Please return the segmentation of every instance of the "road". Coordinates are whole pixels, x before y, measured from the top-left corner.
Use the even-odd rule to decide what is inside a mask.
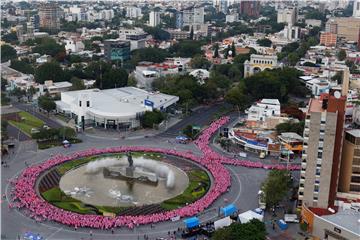
[[[224,103],[220,103],[222,104],[217,104],[209,106],[205,106],[198,109],[192,112],[191,114],[181,121],[173,126],[169,128],[164,132],[158,135],[160,137],[173,137],[171,138],[178,136],[181,131],[188,125],[196,125],[202,127],[208,125],[212,120],[215,113],[219,112],[219,111],[223,106],[224,108]]]
[[[9,124],[8,123],[7,130],[7,131],[9,138],[13,138],[18,140],[19,141],[26,141],[31,139],[30,137],[25,134],[17,128]]]

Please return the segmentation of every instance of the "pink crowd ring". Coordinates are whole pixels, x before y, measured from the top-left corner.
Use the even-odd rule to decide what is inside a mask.
[[[193,216],[203,211],[207,208],[220,196],[227,191],[231,184],[230,174],[223,164],[228,164],[254,168],[277,169],[285,169],[285,165],[268,165],[257,162],[246,161],[242,161],[225,157],[212,150],[209,146],[209,142],[213,134],[223,125],[229,121],[229,117],[223,117],[212,123],[208,128],[204,130],[195,143],[203,153],[202,157],[194,155],[190,152],[182,152],[171,149],[166,149],[136,146],[124,146],[99,149],[94,148],[74,153],[66,156],[60,155],[55,156],[42,163],[34,165],[25,169],[16,179],[11,181],[14,187],[11,191],[12,203],[8,204],[10,208],[26,209],[25,212],[31,217],[38,221],[48,220],[75,227],[87,227],[103,229],[110,229],[116,227],[126,227],[133,228],[138,225],[155,223],[169,220],[174,217],[186,217]],[[178,209],[148,215],[126,216],[121,216],[111,217],[91,214],[85,215],[65,210],[52,205],[40,197],[36,191],[36,182],[39,176],[44,172],[55,166],[71,160],[97,155],[112,153],[122,153],[127,151],[157,153],[175,156],[193,161],[206,168],[212,174],[213,180],[212,185],[209,190],[204,196],[193,203]],[[290,166],[288,170],[299,170],[299,166]]]

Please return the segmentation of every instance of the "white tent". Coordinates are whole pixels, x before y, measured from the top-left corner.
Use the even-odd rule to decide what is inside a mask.
[[[248,211],[243,213],[242,213],[238,215],[238,218],[241,223],[246,223],[253,219],[257,219],[261,221],[263,221],[263,215],[261,215],[251,210]]]
[[[215,231],[216,230],[222,228],[226,226],[227,226],[231,225],[232,221],[230,217],[230,216],[223,218],[214,222]]]

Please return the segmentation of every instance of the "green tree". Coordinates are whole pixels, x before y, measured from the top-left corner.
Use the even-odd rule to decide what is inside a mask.
[[[243,89],[239,86],[235,86],[229,90],[226,94],[225,97],[225,101],[237,107],[241,111],[243,111],[248,107],[249,103],[249,97],[244,93]]]
[[[17,87],[15,87],[11,92],[10,94],[13,96],[16,96],[18,100],[19,102],[20,100],[20,99],[26,95],[26,91],[21,89]]]
[[[63,61],[66,55],[65,47],[64,46],[57,43],[56,42],[55,40],[49,37],[45,38],[42,38],[40,43],[31,50],[35,53],[37,53],[49,55],[55,58],[60,61]]]
[[[17,57],[17,53],[15,49],[11,46],[7,44],[2,44],[0,48],[1,54],[1,62],[6,62],[10,60],[15,59]]]
[[[141,122],[143,127],[146,128],[153,128],[154,126],[155,125],[161,123],[164,119],[165,118],[163,113],[157,110],[152,110],[154,111],[146,111],[144,115],[141,118]]]
[[[77,135],[76,134],[75,130],[73,128],[67,127],[61,127],[63,128],[59,128],[58,131],[59,138],[64,139],[70,140],[71,139],[75,139]]]
[[[218,58],[219,56],[219,45],[216,43],[213,47],[214,53],[213,58]]]
[[[191,57],[197,54],[202,54],[201,46],[201,42],[193,40],[183,40],[175,44],[169,48],[169,52],[175,53],[174,54],[175,56],[182,57]]]
[[[337,72],[336,73],[331,79],[334,81],[337,81],[338,84],[342,84],[343,78],[343,71],[339,71]]]
[[[144,26],[143,29],[146,32],[152,35],[154,39],[161,41],[165,41],[170,39],[170,33],[164,30],[160,27],[154,27]]]
[[[35,71],[35,78],[36,82],[43,84],[44,82],[48,80],[52,80],[55,82],[65,81],[70,79],[70,78],[57,62],[48,62],[50,63],[45,63],[39,66]]]
[[[3,37],[2,35],[2,40],[8,43],[14,44],[18,42],[18,38],[17,37],[16,32],[11,32],[7,34],[6,33]]]
[[[272,45],[272,41],[271,40],[267,38],[262,38],[264,39],[259,39],[257,40],[257,44],[259,44],[261,46],[266,47],[270,47]]]
[[[101,78],[96,79],[96,86],[101,87],[101,89],[118,88],[122,87],[127,86],[128,77],[128,73],[124,69],[120,68],[120,69],[111,68],[111,69],[105,72],[101,80]]]
[[[71,90],[82,90],[86,88],[82,79],[76,77],[72,77],[70,81],[72,84]]]
[[[291,175],[289,171],[281,170],[271,170],[266,180],[263,182],[262,187],[265,197],[265,202],[267,207],[273,207],[280,203],[288,193],[290,189],[291,185]]]
[[[288,61],[291,66],[295,66],[300,59],[297,53],[296,52],[292,52],[290,53],[289,53],[288,57]]]
[[[231,48],[232,54],[232,56],[230,56],[234,58],[236,55],[236,49],[234,41],[233,40]]]
[[[264,223],[256,219],[252,219],[251,221],[246,223],[242,224],[238,222],[232,223],[230,226],[219,229],[215,231],[213,236],[212,237],[213,240],[225,240],[223,239],[230,240],[265,240],[266,238],[266,228]]]
[[[13,59],[11,62],[10,67],[20,72],[27,74],[34,74],[34,69],[31,64],[23,60],[19,60]]]
[[[209,69],[211,67],[211,63],[204,57],[201,55],[197,55],[195,56],[191,59],[190,66],[194,69],[200,68],[205,69]]]
[[[139,49],[132,51],[131,55],[131,62],[135,65],[136,65],[141,61],[148,61],[150,62],[159,63],[163,62],[166,58],[170,56],[170,54],[165,50],[158,48],[141,48],[143,49]]]
[[[343,49],[342,49],[338,52],[337,57],[339,61],[344,61],[346,59],[347,55],[345,50]]]
[[[293,132],[298,134],[301,136],[303,135],[304,129],[304,121],[296,122],[288,121],[290,122],[286,122],[278,124],[276,127],[277,134],[280,135],[281,133],[288,132]]]
[[[51,111],[56,109],[56,104],[54,100],[48,96],[43,95],[45,96],[40,96],[38,99],[38,104],[40,108],[44,110],[49,114]]]

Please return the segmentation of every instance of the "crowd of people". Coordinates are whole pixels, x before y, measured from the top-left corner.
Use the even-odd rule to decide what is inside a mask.
[[[136,146],[124,146],[101,149],[90,149],[65,156],[61,155],[57,155],[42,163],[30,166],[23,171],[15,180],[10,182],[15,186],[11,192],[12,203],[8,206],[11,208],[25,209],[24,212],[37,221],[49,220],[75,227],[87,227],[103,229],[110,229],[123,226],[133,228],[142,224],[151,224],[168,220],[175,217],[186,217],[193,216],[203,211],[207,208],[220,196],[227,191],[231,184],[230,174],[223,164],[242,165],[240,166],[285,169],[282,165],[269,166],[264,164],[227,158],[217,153],[209,147],[209,142],[213,134],[223,125],[229,121],[229,117],[223,117],[211,124],[209,128],[205,129],[195,142],[202,152],[203,156],[197,156],[189,152],[182,152],[171,149],[166,149]],[[198,200],[181,208],[154,214],[133,216],[121,216],[111,217],[91,214],[85,215],[72,212],[53,206],[39,196],[36,190],[36,183],[39,176],[44,172],[64,162],[95,155],[125,152],[151,152],[177,156],[177,157],[189,159],[198,163],[210,171],[213,177],[213,182],[212,186],[205,196]]]

